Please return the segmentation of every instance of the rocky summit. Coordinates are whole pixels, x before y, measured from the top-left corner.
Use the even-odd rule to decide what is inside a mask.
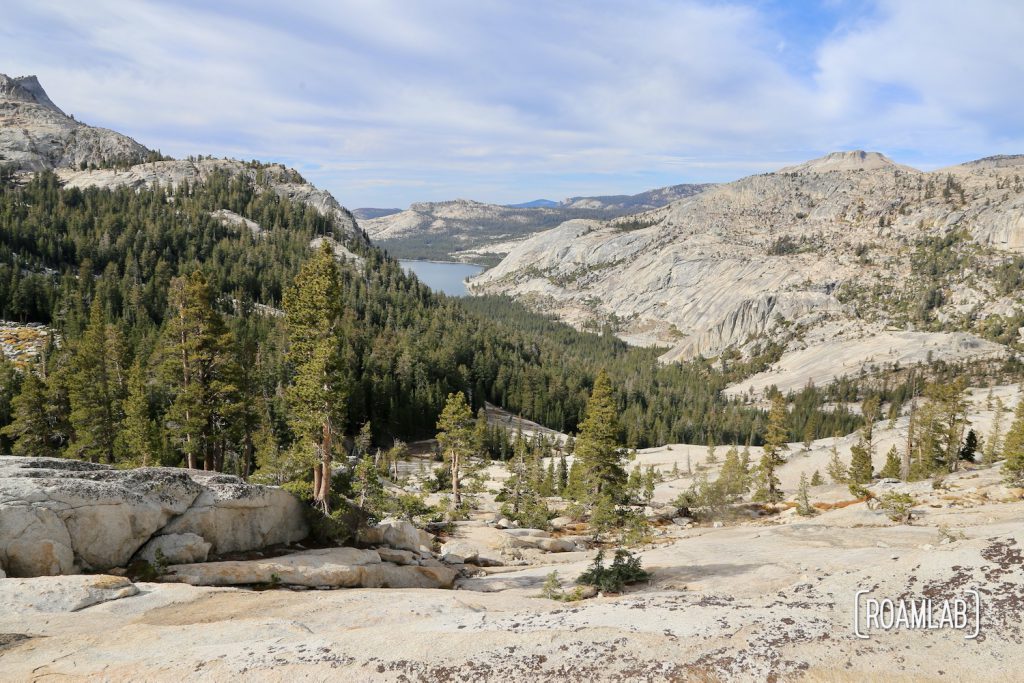
[[[113,131],[84,124],[67,115],[51,101],[36,76],[11,77],[0,73],[0,166],[33,171],[63,167],[81,167],[138,164],[152,155],[151,151],[131,138]]]

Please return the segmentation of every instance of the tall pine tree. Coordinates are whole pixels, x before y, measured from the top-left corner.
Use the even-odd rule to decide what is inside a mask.
[[[769,414],[762,457],[760,462],[758,476],[758,488],[755,494],[755,499],[767,502],[776,502],[782,499],[782,493],[776,471],[785,461],[782,455],[782,451],[788,449],[787,442],[788,433],[786,428],[787,414],[785,400],[781,393],[776,393],[773,397]]]
[[[124,345],[117,326],[107,324],[102,302],[97,295],[92,302],[88,324],[75,349],[68,378],[68,390],[71,408],[70,419],[75,435],[69,447],[71,455],[94,462],[104,461],[112,464],[115,460],[115,447],[123,419],[123,404],[127,381],[124,366]]]
[[[446,403],[437,422],[437,439],[443,455],[449,466],[451,475],[452,507],[456,511],[462,504],[460,481],[462,470],[470,456],[478,450],[476,438],[477,432],[473,414],[462,392],[448,394]]]
[[[584,494],[588,502],[595,502],[603,495],[617,499],[621,497],[627,478],[623,465],[623,450],[617,441],[617,414],[610,381],[606,372],[602,369],[595,380],[594,386],[586,405],[585,416],[575,443],[575,455],[580,465],[583,482]]]
[[[325,513],[329,512],[333,457],[338,437],[342,433],[347,393],[345,375],[342,364],[341,313],[338,269],[330,245],[326,239],[319,250],[304,263],[292,286],[287,291],[284,298],[288,344],[286,360],[292,370],[292,380],[286,391],[289,408],[289,422],[297,440],[297,448],[313,471],[312,499]]]

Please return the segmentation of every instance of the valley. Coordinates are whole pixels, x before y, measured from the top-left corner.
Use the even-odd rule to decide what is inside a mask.
[[[739,179],[675,184],[643,192],[500,204],[466,200],[408,202],[437,195],[490,148],[438,135],[454,157],[434,169],[392,118],[384,129],[313,135],[317,106],[286,108],[268,136],[219,130],[220,150],[267,144],[278,161],[167,155],[124,134],[82,123],[55,104],[37,76],[0,76],[0,680],[616,680],[724,681],[1011,680],[1022,666],[1020,521],[1024,492],[1024,155],[997,155],[921,171],[878,152],[848,149],[751,175],[768,162],[737,164]],[[641,157],[660,173],[613,173],[639,128],[657,125],[643,105],[659,98],[643,77],[629,117],[613,111],[615,150],[596,145],[573,99],[553,99],[545,106],[574,113],[564,129],[543,132],[544,164],[530,166],[517,146],[495,167],[520,180],[522,197],[561,196],[542,182],[560,177],[567,187],[642,187],[637,178],[719,180],[733,162],[711,153],[699,162],[649,148]],[[442,116],[442,91],[424,93],[380,81],[404,116]],[[885,625],[878,603],[926,605],[959,616]],[[401,147],[408,156],[381,168],[346,158],[374,145]],[[508,107],[468,112],[462,119],[501,138]],[[505,182],[487,172],[472,186],[506,197]],[[305,92],[322,73],[278,80]],[[369,101],[367,92],[345,92],[350,115]],[[355,57],[332,61],[332,70],[363,70]],[[395,25],[395,43],[414,42],[410,25]],[[322,147],[337,157],[293,161]],[[547,175],[583,157],[588,168]],[[581,157],[558,151],[569,139]]]

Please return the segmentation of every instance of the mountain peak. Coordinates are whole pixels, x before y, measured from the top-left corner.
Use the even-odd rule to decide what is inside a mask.
[[[5,74],[0,74],[0,100],[18,101],[37,104],[65,116],[63,111],[52,102],[35,75],[15,77],[10,77]]]
[[[898,164],[879,152],[869,152],[862,150],[834,151],[822,157],[810,160],[801,164],[780,169],[779,173],[825,173],[833,171],[846,171],[889,169],[915,170]]]

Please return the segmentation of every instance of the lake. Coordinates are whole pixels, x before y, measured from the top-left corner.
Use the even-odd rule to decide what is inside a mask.
[[[434,290],[442,292],[451,296],[464,296],[468,294],[464,280],[483,271],[484,267],[470,264],[416,260],[400,260],[402,267],[416,275],[419,280]]]

